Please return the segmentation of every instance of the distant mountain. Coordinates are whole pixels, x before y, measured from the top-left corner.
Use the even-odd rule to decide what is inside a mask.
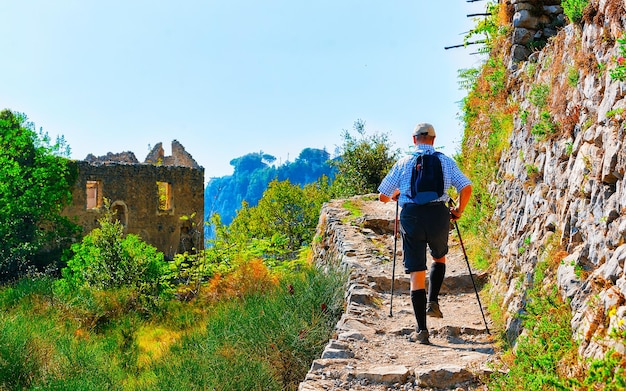
[[[234,167],[234,175],[211,178],[205,187],[205,221],[209,221],[212,214],[219,213],[222,223],[228,225],[241,207],[242,201],[246,201],[251,206],[255,206],[261,198],[269,183],[275,179],[280,181],[288,180],[293,184],[303,186],[316,181],[325,174],[330,178],[334,177],[334,169],[329,162],[330,154],[324,150],[312,148],[305,148],[294,162],[287,162],[279,166],[271,165],[277,159],[273,156],[262,152],[248,154],[231,160],[230,164]],[[205,227],[206,238],[213,237],[212,227]]]

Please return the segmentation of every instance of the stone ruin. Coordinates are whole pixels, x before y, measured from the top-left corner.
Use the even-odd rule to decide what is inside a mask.
[[[172,156],[165,156],[164,150],[161,142],[157,143],[146,157],[143,163],[147,164],[169,166],[179,166],[190,167],[200,169],[201,167],[185,149],[183,145],[176,140],[173,140],[171,145],[172,151]],[[113,153],[109,152],[105,155],[97,157],[92,154],[88,154],[84,161],[92,163],[99,163],[103,164],[110,163],[119,163],[138,164],[140,163],[133,152],[129,151],[118,153]]]
[[[505,0],[504,5],[513,15],[512,23],[513,27],[511,55],[512,61],[517,62],[527,60],[533,52],[544,47],[548,39],[557,35],[558,28],[563,27],[566,23],[565,15],[561,4],[561,0]]]
[[[124,227],[124,232],[136,234],[163,253],[167,259],[172,259],[176,253],[194,252],[202,248],[204,243],[203,221],[204,211],[204,168],[200,166],[178,141],[174,140],[172,144],[172,156],[165,156],[161,143],[157,144],[145,159],[144,163],[140,163],[133,152],[109,153],[99,157],[90,154],[82,161],[72,162],[78,174],[76,182],[72,190],[72,204],[62,212],[82,227],[84,235],[99,226],[98,219],[103,215],[104,199],[110,200],[110,206],[117,219]]]

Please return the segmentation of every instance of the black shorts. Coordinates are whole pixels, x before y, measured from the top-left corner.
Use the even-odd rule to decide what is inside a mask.
[[[448,238],[450,227],[450,213],[448,208],[443,202],[430,204],[420,205],[408,203],[403,206],[400,217],[402,240],[403,238],[403,248],[405,272],[407,273],[426,270],[426,247],[430,247],[430,252],[433,258],[441,258],[448,253]]]

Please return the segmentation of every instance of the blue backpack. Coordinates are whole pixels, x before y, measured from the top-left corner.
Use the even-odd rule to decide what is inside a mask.
[[[415,167],[412,171],[410,194],[410,199],[415,203],[419,205],[426,204],[439,198],[444,194],[444,182],[442,164],[439,155],[442,155],[439,151],[432,154],[418,154]]]

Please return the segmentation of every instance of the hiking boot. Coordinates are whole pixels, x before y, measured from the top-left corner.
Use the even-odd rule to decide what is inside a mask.
[[[427,316],[429,316],[437,318],[443,318],[443,315],[440,309],[438,302],[428,302],[427,305],[426,312]]]
[[[430,344],[429,338],[429,334],[428,330],[420,330],[411,334],[410,339],[411,342],[416,342],[422,344]]]

